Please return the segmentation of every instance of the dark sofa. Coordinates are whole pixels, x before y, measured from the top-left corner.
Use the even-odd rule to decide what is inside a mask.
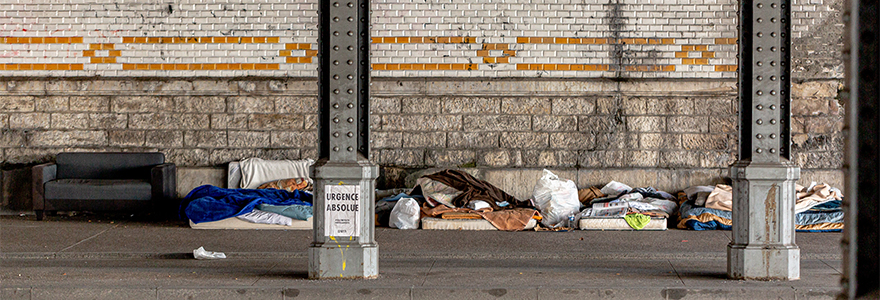
[[[176,190],[176,165],[165,162],[164,154],[156,152],[133,153],[121,153],[78,152],[74,153],[61,153],[56,156],[56,162],[34,166],[32,170],[33,182],[33,206],[38,220],[42,220],[46,211],[117,211],[150,212],[169,209],[173,210]]]

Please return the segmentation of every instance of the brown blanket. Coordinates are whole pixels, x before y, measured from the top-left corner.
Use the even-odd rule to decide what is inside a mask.
[[[451,200],[451,203],[456,207],[465,207],[469,201],[482,200],[486,202],[492,207],[493,211],[499,211],[508,208],[534,208],[529,201],[521,201],[517,199],[487,182],[476,178],[465,172],[457,170],[444,170],[439,172],[424,176],[430,179],[435,180],[463,192]],[[504,202],[508,202],[510,205],[504,208],[498,206],[495,202]]]
[[[508,209],[500,211],[493,211],[490,209],[473,210],[466,208],[451,208],[444,205],[439,205],[435,207],[422,206],[421,210],[424,215],[434,217],[440,216],[444,214],[453,212],[458,213],[474,213],[478,214],[488,221],[499,230],[510,231],[519,231],[523,230],[529,221],[534,217],[537,212],[536,210],[527,208],[520,208]]]

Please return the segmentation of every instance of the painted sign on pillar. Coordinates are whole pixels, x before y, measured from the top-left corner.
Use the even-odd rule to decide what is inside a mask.
[[[325,209],[324,208],[325,232],[325,236],[358,236],[361,224],[360,211],[360,185],[326,185],[324,189]]]

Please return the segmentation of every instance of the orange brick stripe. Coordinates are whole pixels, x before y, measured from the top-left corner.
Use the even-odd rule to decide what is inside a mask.
[[[733,45],[737,44],[737,38],[716,38],[715,40],[715,44],[724,45]]]
[[[642,72],[671,72],[675,71],[675,65],[631,65],[629,66],[625,66],[625,71]]]
[[[58,64],[47,64],[29,63],[15,64],[9,63],[11,64],[0,64],[0,70],[11,71],[43,70],[83,70],[83,64],[66,64],[62,63]]]
[[[709,64],[708,59],[702,58],[683,58],[682,60],[682,64],[687,65],[707,65]]]
[[[372,37],[371,39],[372,43],[430,43],[453,44],[473,44],[477,43],[475,37]]]
[[[509,57],[484,57],[483,59],[483,63],[509,63]]]
[[[0,43],[11,44],[28,44],[61,43],[83,43],[83,37],[0,37]]]
[[[715,67],[715,71],[722,72],[733,72],[737,71],[738,67],[737,65],[716,65]]]
[[[549,37],[517,37],[517,43],[526,44],[530,43],[533,44],[645,44],[662,45],[675,44],[675,39],[671,38],[627,38],[619,39],[597,38],[571,38]]]
[[[552,71],[610,71],[610,66],[606,64],[517,64],[517,70],[529,70]]]
[[[279,64],[266,64],[232,63],[205,63],[201,64],[197,63],[189,64],[131,64],[127,63],[123,65],[123,70],[280,70]]]
[[[386,70],[478,70],[478,64],[460,63],[410,63],[412,64],[404,63],[397,64],[395,63],[376,63],[372,65],[372,69],[377,71]]]
[[[311,50],[313,44],[307,43],[289,43],[285,45],[285,50],[279,50],[279,56],[286,57],[286,63],[313,63],[313,58],[317,56],[319,50]],[[305,50],[305,57],[301,57],[291,56],[293,50]]]
[[[157,44],[196,43],[280,43],[280,37],[123,37],[123,43],[135,43],[139,44],[146,43]]]

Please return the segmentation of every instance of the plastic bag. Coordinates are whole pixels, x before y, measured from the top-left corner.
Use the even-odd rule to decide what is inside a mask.
[[[201,260],[208,259],[222,259],[226,258],[225,254],[221,252],[206,251],[203,246],[202,246],[197,249],[193,250],[193,254],[195,259]]]
[[[412,198],[403,198],[398,200],[391,212],[389,220],[389,226],[393,228],[406,229],[418,229],[419,225],[420,208],[418,202]]]
[[[556,227],[571,215],[576,214],[580,211],[581,204],[578,197],[578,191],[575,183],[570,180],[562,180],[556,175],[545,169],[543,174],[535,186],[533,193],[533,197],[538,208],[543,215],[542,224],[549,227]]]

